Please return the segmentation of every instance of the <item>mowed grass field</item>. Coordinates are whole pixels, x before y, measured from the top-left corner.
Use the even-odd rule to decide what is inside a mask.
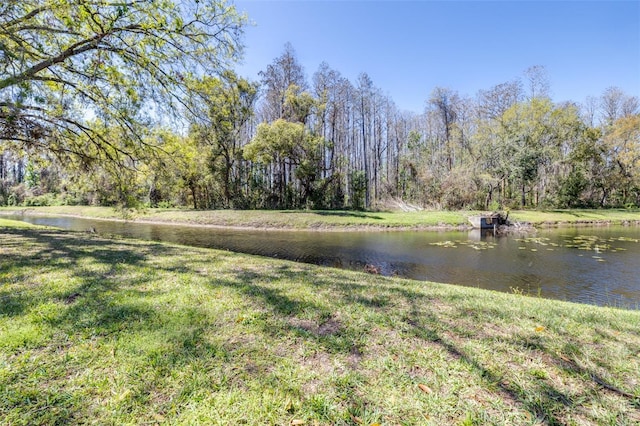
[[[161,424],[388,425],[529,425],[533,424],[630,425],[640,424],[640,312],[573,304],[448,285],[392,278],[213,250],[113,238],[50,229],[15,227],[11,221],[0,222],[0,425],[99,424]]]

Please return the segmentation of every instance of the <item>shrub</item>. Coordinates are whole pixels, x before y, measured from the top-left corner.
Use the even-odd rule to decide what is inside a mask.
[[[51,206],[62,205],[63,201],[62,198],[55,194],[51,193],[46,193],[46,194],[31,196],[27,196],[23,201],[22,205],[27,206]]]

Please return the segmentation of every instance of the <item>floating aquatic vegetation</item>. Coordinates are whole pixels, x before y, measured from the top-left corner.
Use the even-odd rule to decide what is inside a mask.
[[[467,247],[471,248],[475,250],[483,250],[492,249],[496,247],[495,243],[479,241],[458,240],[452,241],[448,240],[446,241],[434,242],[429,244],[433,246],[437,246],[447,248],[457,248],[461,246]]]
[[[550,238],[542,237],[528,237],[526,238],[520,239],[516,239],[516,241],[527,243],[533,243],[545,246],[551,244],[550,242]]]
[[[592,251],[599,253],[609,252],[613,253],[626,250],[625,248],[612,246],[612,243],[621,242],[640,242],[640,240],[626,237],[620,237],[602,238],[597,236],[583,235],[570,237],[571,236],[563,236],[564,245],[559,245],[556,243],[550,243],[551,246],[557,247],[574,248],[579,250]]]
[[[447,240],[448,241],[443,241],[431,243],[429,243],[430,245],[443,247],[448,248],[456,248],[457,246],[455,242]]]
[[[606,252],[612,249],[612,245],[608,244],[608,240],[604,239],[594,236],[578,236],[573,239],[572,244],[567,244],[567,247],[577,248],[581,250],[594,251],[597,253]]]
[[[599,262],[604,262],[608,261],[599,254],[614,253],[627,250],[623,247],[616,247],[620,243],[640,243],[640,239],[627,237],[623,236],[619,237],[601,237],[593,235],[579,235],[575,236],[567,235],[561,235],[562,242],[555,242],[545,237],[530,237],[513,239],[519,243],[518,250],[527,250],[533,252],[537,252],[540,247],[546,247],[542,250],[549,251],[554,251],[558,248],[574,249],[584,252],[590,252],[595,254],[590,257]],[[584,254],[578,254],[579,257],[584,257]]]
[[[613,239],[619,241],[630,242],[639,243],[640,241],[640,239],[638,239],[627,237],[622,236],[615,239]]]
[[[465,245],[475,250],[483,250],[492,249],[496,247],[496,244],[488,242],[475,242],[467,241],[465,242],[461,242],[462,245]]]
[[[527,250],[532,252],[536,252],[542,247],[547,251],[555,251],[560,248],[576,249],[582,251],[593,252],[597,254],[608,253],[614,253],[626,250],[624,247],[615,247],[613,244],[620,242],[633,243],[639,243],[640,239],[625,237],[612,237],[604,238],[592,235],[580,235],[576,236],[566,235],[561,235],[562,243],[553,241],[549,238],[536,236],[534,237],[514,238],[513,240],[519,243],[518,250]],[[448,240],[437,242],[429,243],[430,245],[448,248],[456,248],[467,247],[477,251],[493,249],[497,247],[497,243],[486,241],[456,240]],[[601,257],[591,256],[601,263],[607,261]],[[580,253],[578,256],[583,257]]]

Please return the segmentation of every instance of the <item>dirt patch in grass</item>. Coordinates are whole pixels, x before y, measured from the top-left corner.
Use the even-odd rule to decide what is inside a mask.
[[[332,317],[319,324],[315,321],[307,319],[303,319],[295,317],[291,317],[287,322],[290,326],[301,329],[318,336],[327,336],[334,335],[340,332],[342,325],[341,321],[339,319]]]

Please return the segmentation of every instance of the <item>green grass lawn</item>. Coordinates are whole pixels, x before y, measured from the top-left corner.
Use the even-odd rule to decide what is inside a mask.
[[[43,228],[43,227],[20,221],[19,221],[4,219],[0,216],[0,228],[4,228],[8,227],[15,228],[29,228],[34,229],[39,228]]]
[[[581,209],[568,209],[566,210],[536,210],[514,211],[509,215],[513,220],[529,222],[536,225],[580,224],[605,223],[618,223],[631,222],[640,223],[640,210],[636,209],[609,209],[605,210]]]
[[[411,281],[219,251],[51,230],[7,227],[5,222],[0,228],[0,425],[66,424],[288,424],[362,424],[505,425],[558,424],[631,425],[640,423],[640,312],[567,303],[440,284]]]
[[[392,212],[320,211],[217,210],[158,209],[127,210],[124,217],[128,220],[136,220],[221,226],[246,227],[258,228],[339,230],[358,229],[425,229],[442,227],[451,228],[471,226],[467,218],[480,213],[476,211],[438,211]],[[529,222],[537,226],[545,226],[563,224],[578,224],[640,222],[640,210],[612,209],[608,210],[559,210],[511,211],[509,217],[512,221]],[[105,219],[123,219],[123,212],[109,207],[59,206],[55,207],[0,208],[0,214],[21,211],[31,214],[69,215]]]
[[[128,210],[125,217],[129,220],[138,220],[207,225],[264,228],[313,229],[386,228],[414,228],[440,226],[468,226],[467,216],[472,212],[449,212],[445,211],[413,212],[374,212],[340,211],[270,210],[200,210],[178,209],[145,209],[143,210]],[[115,219],[123,219],[122,213],[112,208],[106,207],[66,206],[50,207],[0,208],[0,212],[24,211],[28,214],[72,215],[92,218]]]

